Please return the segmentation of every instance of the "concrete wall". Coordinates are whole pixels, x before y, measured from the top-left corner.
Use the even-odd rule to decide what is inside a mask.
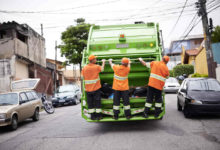
[[[39,64],[44,67],[46,67],[46,57],[45,44],[45,40],[43,38],[31,31],[29,31],[31,36],[28,38],[28,52],[29,56],[28,54],[30,60],[37,63],[38,64]]]
[[[208,74],[208,69],[206,55],[206,51],[204,47],[196,57],[195,61],[196,63],[195,67],[196,69],[196,73],[203,74],[209,75]]]
[[[11,59],[0,59],[0,93],[6,92],[11,90],[11,81],[15,75],[15,55],[14,57],[13,55]]]
[[[26,58],[28,58],[28,49],[27,44],[23,42],[18,39],[15,38],[14,40],[15,42],[15,54],[17,54]]]
[[[11,38],[7,38],[5,39],[1,39],[0,42],[0,59],[8,58],[12,58],[10,57],[13,56],[15,47],[15,41],[10,39]]]
[[[19,80],[29,78],[28,65],[25,63],[18,60],[16,60],[15,65],[15,75],[14,80]]]

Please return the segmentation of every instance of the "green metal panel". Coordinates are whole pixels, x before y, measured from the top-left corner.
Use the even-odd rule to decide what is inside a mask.
[[[130,58],[131,62],[131,68],[130,73],[128,77],[129,81],[129,86],[134,87],[147,86],[150,71],[151,70],[141,65],[138,59],[140,56],[147,62],[153,61],[157,61],[161,60],[161,47],[159,44],[159,25],[154,23],[149,23],[145,24],[137,24],[119,25],[97,26],[92,26],[90,29],[87,46],[83,53],[82,67],[88,63],[88,56],[91,54],[98,56],[97,60],[97,64],[101,65],[101,59],[108,59],[112,58],[114,64],[121,64],[121,58],[126,57]],[[107,99],[107,100],[102,99],[102,106],[103,114],[107,115],[100,121],[114,121],[111,116],[112,114],[112,100]],[[100,73],[100,78],[102,83],[107,83],[112,84],[113,80],[113,71],[107,61],[104,72]],[[131,108],[132,111],[137,112],[144,108],[145,100],[147,98],[130,98]],[[83,89],[82,107],[82,115],[87,121],[96,122],[89,119],[84,111],[87,109],[86,98],[86,93]],[[146,120],[145,118],[141,117],[140,113],[133,116],[131,120]],[[118,121],[127,121],[123,113],[123,106],[121,103],[121,116]],[[159,118],[163,116],[165,112],[165,108],[164,110]],[[155,119],[152,115],[149,119]],[[83,88],[84,90],[84,82],[83,84]]]

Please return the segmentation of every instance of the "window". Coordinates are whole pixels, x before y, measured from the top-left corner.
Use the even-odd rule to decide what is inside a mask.
[[[20,93],[20,101],[28,101],[28,99],[25,93]]]
[[[33,91],[31,92],[35,99],[38,99],[39,98],[37,94],[35,94],[37,93]]]
[[[31,92],[26,92],[26,94],[29,100],[34,100],[35,98],[32,94]]]

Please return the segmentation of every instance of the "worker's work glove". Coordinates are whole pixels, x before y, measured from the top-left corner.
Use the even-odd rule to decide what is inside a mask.
[[[112,62],[112,59],[109,59],[109,62]]]
[[[138,58],[139,61],[143,61],[143,59],[142,58]]]
[[[101,63],[105,63],[106,60],[104,59],[100,60],[103,62]]]
[[[131,64],[132,63],[130,59],[131,58],[127,58],[129,59],[129,64]]]

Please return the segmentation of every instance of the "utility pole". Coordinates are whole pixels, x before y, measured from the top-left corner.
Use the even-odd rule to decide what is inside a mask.
[[[215,68],[216,70],[216,64],[213,59],[213,55],[211,45],[211,33],[209,31],[209,27],[207,14],[206,7],[206,0],[198,0],[198,2],[196,2],[196,7],[199,8],[198,13],[199,16],[202,16],[202,20],[204,36],[205,44],[206,53],[208,69],[208,73],[209,77],[216,78],[216,73]]]
[[[43,38],[43,24],[41,24],[41,35]]]
[[[161,40],[162,49],[163,53],[165,52],[164,43],[163,39],[162,30],[160,30]]]
[[[57,86],[56,88],[57,80],[57,41],[55,41],[55,65],[54,78],[55,79],[54,82],[54,91],[55,89],[54,93],[56,93],[56,90]]]

